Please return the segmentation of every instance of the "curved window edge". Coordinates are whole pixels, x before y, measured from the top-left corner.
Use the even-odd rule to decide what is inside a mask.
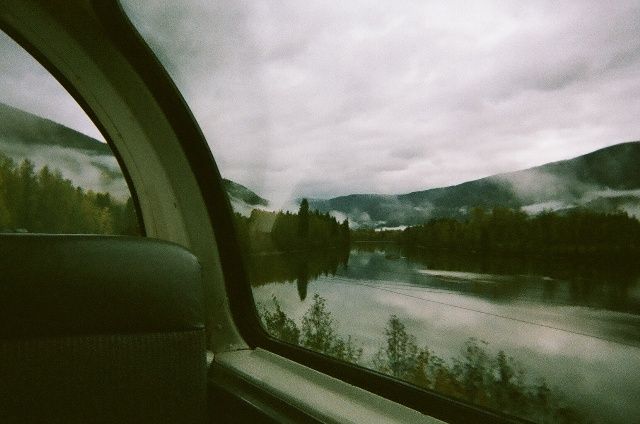
[[[150,88],[161,95],[156,99],[166,113],[167,118],[178,134],[184,150],[200,187],[214,233],[218,247],[223,275],[233,320],[241,336],[250,348],[264,350],[352,385],[438,419],[450,422],[525,422],[518,419],[478,408],[419,388],[376,372],[286,343],[269,336],[262,326],[245,271],[240,248],[233,223],[231,206],[223,186],[221,176],[203,135],[181,94],[162,65],[131,22],[118,1],[102,2],[98,0],[91,0],[100,19],[107,24],[110,35],[120,48],[127,51],[134,67],[146,75]],[[71,86],[53,70],[20,40],[7,31],[9,35],[22,45],[60,81],[103,134],[103,128]],[[138,209],[137,198],[134,203]],[[136,193],[132,189],[132,198]]]
[[[22,36],[10,26],[4,25],[0,19],[0,30],[12,39],[27,53],[33,57],[64,89],[73,99],[104,138],[112,153],[124,178],[134,208],[141,237],[147,237],[146,227],[145,226],[138,196],[129,172],[117,148],[110,138],[102,123],[98,120],[96,115],[76,89],[69,81],[35,46]]]

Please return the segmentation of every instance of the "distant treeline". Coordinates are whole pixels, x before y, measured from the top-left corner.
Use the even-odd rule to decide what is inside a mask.
[[[0,232],[66,233],[73,234],[123,234],[136,235],[140,233],[134,206],[130,198],[125,202],[121,202],[111,197],[109,193],[97,193],[74,186],[70,180],[64,178],[59,170],[52,170],[46,166],[36,171],[33,163],[25,159],[19,164],[0,152]]]
[[[303,198],[298,213],[284,212],[271,212],[254,209],[248,218],[236,213],[235,222],[241,246],[245,252],[265,252],[302,250],[343,247],[348,246],[350,241],[350,235],[348,221],[346,220],[341,223],[327,213],[322,215],[319,211],[310,212],[307,200]]]
[[[359,242],[398,242],[401,234],[402,234],[402,230],[377,230],[369,228],[361,228],[352,230],[351,235],[351,240]]]
[[[423,225],[406,228],[398,237],[399,242],[408,245],[439,249],[454,249],[460,251],[528,253],[584,254],[629,252],[640,250],[640,221],[622,212],[607,214],[580,209],[565,213],[545,212],[531,216],[521,211],[505,208],[495,208],[489,212],[481,208],[474,208],[465,222],[452,219],[433,219]]]

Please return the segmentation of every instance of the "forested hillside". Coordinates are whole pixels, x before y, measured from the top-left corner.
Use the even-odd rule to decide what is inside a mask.
[[[528,169],[491,176],[451,186],[436,188],[404,194],[381,195],[375,194],[354,194],[328,199],[313,199],[310,205],[322,212],[333,211],[347,216],[355,227],[366,228],[391,227],[422,224],[430,219],[447,218],[465,219],[473,207],[482,207],[489,210],[496,207],[520,209],[532,215],[547,210],[567,212],[577,208],[584,208],[609,213],[621,210],[640,217],[640,169],[637,165],[640,160],[640,141],[614,145],[575,158],[551,163]]]
[[[36,169],[33,163],[25,159],[19,164],[0,152],[0,231],[11,232],[77,233],[100,234],[123,234],[136,235],[140,232],[134,206],[130,198],[125,201],[116,200],[108,193],[88,191],[74,185],[70,180],[63,177],[59,170],[53,170],[46,166]]]
[[[0,159],[2,168],[0,172],[0,231],[19,231],[61,233],[102,233],[131,234],[139,231],[128,187],[115,156],[107,144],[58,123],[19,109],[0,103]],[[247,216],[256,206],[267,206],[268,202],[247,188],[230,180],[223,179],[223,184],[235,209],[242,210]]]
[[[284,212],[272,212],[256,209],[252,211],[248,218],[236,212],[235,217],[236,227],[243,250],[249,252],[271,252],[344,247],[349,245],[350,235],[348,221],[346,220],[340,224],[336,219],[328,214],[321,214],[317,211],[311,212],[307,200],[303,198],[298,213]]]
[[[448,218],[434,219],[422,225],[406,228],[398,237],[402,243],[421,247],[441,249],[451,249],[456,251],[534,253],[554,253],[575,254],[636,252],[640,250],[640,222],[623,212],[611,213],[599,213],[584,209],[579,209],[563,214],[547,212],[532,216],[521,211],[505,208],[495,208],[490,211],[480,208],[473,208],[468,220],[457,220]]]

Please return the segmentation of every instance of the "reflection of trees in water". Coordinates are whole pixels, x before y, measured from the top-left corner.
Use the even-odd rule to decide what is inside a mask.
[[[544,277],[540,291],[540,298],[544,301],[558,300],[559,297],[566,296],[566,300],[575,305],[597,306],[620,311],[640,313],[640,303],[630,293],[640,279],[640,262],[635,255],[604,255],[560,256],[491,255],[459,253],[448,250],[429,250],[407,247],[402,247],[402,254],[410,261],[429,269],[509,276],[514,276],[514,281],[507,284],[494,285],[490,288],[501,291],[494,294],[507,298],[518,295],[527,287],[519,287],[516,280],[521,279],[525,284],[528,277]],[[534,280],[539,283],[540,278]]]
[[[349,258],[349,249],[326,249],[263,255],[249,255],[245,262],[247,266],[250,281],[253,287],[275,282],[295,282],[301,300],[306,299],[308,283],[323,275],[335,275],[341,267],[346,269]]]
[[[385,243],[377,242],[354,242],[352,245],[352,249],[358,253],[363,252],[373,253],[377,252],[384,253],[390,252],[396,253],[401,251],[400,245],[390,242]]]
[[[258,304],[260,316],[267,332],[283,341],[381,372],[423,388],[487,408],[542,423],[573,423],[584,422],[584,416],[572,405],[564,399],[564,395],[556,388],[550,387],[543,378],[530,376],[520,363],[501,350],[495,355],[488,349],[488,343],[471,337],[464,344],[459,354],[449,360],[440,357],[427,346],[419,346],[415,335],[408,332],[404,323],[395,315],[391,315],[384,330],[384,340],[372,357],[363,357],[363,350],[351,336],[345,337],[338,333],[338,324],[327,307],[325,299],[315,293],[312,303],[300,321],[296,322],[283,311],[276,296],[272,297],[272,304]]]
[[[306,299],[308,282],[309,282],[309,272],[308,261],[299,261],[299,266],[297,274],[297,286],[299,297],[302,301]]]
[[[640,278],[640,263],[637,259],[623,256],[612,257],[598,256],[554,256],[486,255],[402,247],[392,243],[353,243],[351,252],[356,260],[347,268],[350,253],[348,249],[319,249],[278,254],[250,255],[246,261],[251,283],[255,286],[276,282],[296,283],[298,293],[301,300],[306,299],[308,283],[323,275],[340,275],[355,279],[396,281],[404,283],[421,284],[427,283],[431,286],[505,302],[524,298],[544,302],[599,307],[617,311],[640,313],[640,300],[633,297],[633,291]],[[423,269],[489,274],[493,277],[489,282],[478,280],[463,281],[452,278],[431,278],[416,272],[416,267]]]

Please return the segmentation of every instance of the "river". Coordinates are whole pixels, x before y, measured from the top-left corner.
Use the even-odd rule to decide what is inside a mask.
[[[543,377],[554,389],[560,390],[569,401],[599,422],[631,422],[640,416],[640,303],[640,268],[638,262],[623,258],[593,259],[553,259],[466,255],[401,248],[392,244],[354,244],[349,252],[330,251],[319,254],[256,255],[250,268],[254,296],[257,303],[269,305],[274,295],[288,316],[299,322],[316,293],[325,298],[340,334],[353,336],[357,344],[363,347],[365,358],[370,357],[384,342],[384,329],[391,314],[397,315],[422,346],[426,345],[444,359],[456,356],[469,336],[487,342],[487,349],[493,353],[503,350],[519,362],[531,378]]]

